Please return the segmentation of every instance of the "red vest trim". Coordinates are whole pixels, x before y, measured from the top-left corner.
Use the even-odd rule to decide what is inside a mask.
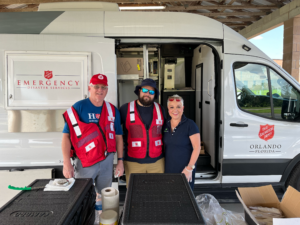
[[[154,102],[153,112],[153,116],[151,124],[148,131],[145,127],[138,112],[135,105],[137,101],[133,101],[128,104],[128,109],[126,121],[125,125],[128,132],[127,142],[128,144],[128,156],[141,159],[144,158],[148,155],[152,158],[159,157],[162,153],[162,126],[164,122],[161,106]]]
[[[115,117],[115,107],[111,103],[104,101],[101,113],[98,124],[92,123],[85,123],[80,121],[78,115],[76,111],[73,107],[69,108],[63,115],[68,125],[70,132],[70,139],[77,157],[80,159],[83,167],[87,167],[91,166],[100,161],[104,160],[108,152],[116,152],[116,145],[114,125]]]

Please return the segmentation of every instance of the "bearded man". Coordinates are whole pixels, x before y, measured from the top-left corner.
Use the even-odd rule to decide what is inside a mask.
[[[132,173],[164,173],[164,161],[162,137],[162,127],[165,120],[166,122],[165,112],[162,106],[153,100],[158,98],[159,93],[154,80],[148,78],[142,81],[141,85],[137,85],[134,92],[138,97],[138,99],[129,103],[124,104],[120,109],[121,121],[123,125],[124,143],[124,158],[120,158],[117,160],[124,160],[124,165],[127,185],[128,185],[131,172]]]

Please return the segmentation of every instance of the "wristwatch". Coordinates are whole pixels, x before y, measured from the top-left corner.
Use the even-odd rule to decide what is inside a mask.
[[[195,169],[195,165],[190,166],[192,165],[188,165],[189,168]]]
[[[124,160],[123,156],[122,158],[118,158],[118,160],[122,160],[123,161]]]

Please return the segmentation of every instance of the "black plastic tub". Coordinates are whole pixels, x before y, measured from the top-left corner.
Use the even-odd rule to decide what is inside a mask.
[[[121,223],[123,225],[168,225],[197,225],[206,224],[198,207],[194,196],[186,179],[184,174],[131,174],[126,196]]]
[[[39,189],[30,191],[22,191],[7,203],[0,209],[0,224],[7,225],[13,224],[14,225],[28,224],[33,225],[41,224],[46,225],[55,225],[68,224],[72,225],[83,224],[87,225],[94,224],[95,216],[95,212],[94,208],[96,195],[92,179],[76,179],[75,183],[69,191],[51,191],[44,192],[43,189]],[[39,179],[27,186],[31,187],[37,187],[44,186],[49,183],[49,179]]]

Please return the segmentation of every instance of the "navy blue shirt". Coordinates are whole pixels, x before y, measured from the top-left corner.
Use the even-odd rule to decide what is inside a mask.
[[[120,107],[121,121],[123,126],[123,130],[124,136],[123,135],[124,147],[124,159],[125,161],[136,162],[142,164],[154,163],[155,162],[160,159],[164,157],[163,152],[159,157],[153,158],[152,158],[147,155],[144,159],[140,159],[129,157],[127,153],[127,148],[128,144],[127,142],[128,130],[127,130],[125,125],[128,109],[128,102]],[[147,107],[140,106],[140,105],[136,103],[135,105],[142,119],[142,122],[146,125],[146,129],[149,129],[150,126],[152,121],[153,115],[153,109],[154,105]],[[162,108],[161,106],[164,119],[165,122],[166,120],[165,112],[163,106]]]
[[[190,137],[195,134],[200,133],[198,127],[194,121],[185,117],[183,114],[181,121],[174,130],[172,133],[171,128],[170,119],[164,124],[163,129],[163,141],[165,148],[165,173],[181,173],[186,166],[188,165],[193,151],[193,147],[191,142]],[[195,168],[193,171],[193,180],[190,184],[193,190],[193,186],[195,177]]]
[[[86,99],[82,100],[81,100],[75,103],[73,106],[77,113],[81,122],[88,123],[98,123],[102,109],[102,106],[98,107],[93,105],[89,98]],[[115,134],[117,135],[121,135],[123,134],[121,125],[120,114],[119,110],[115,107],[115,120],[114,124]],[[69,130],[67,123],[66,122],[63,131],[63,133],[70,133]]]

